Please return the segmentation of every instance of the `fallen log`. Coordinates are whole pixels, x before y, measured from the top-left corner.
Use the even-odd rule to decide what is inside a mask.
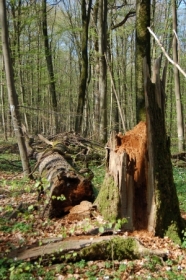
[[[155,249],[157,250],[152,250],[143,246],[136,238],[123,236],[97,236],[95,237],[91,236],[85,237],[81,237],[81,239],[77,237],[72,237],[58,242],[48,241],[49,243],[41,246],[37,246],[27,249],[22,248],[20,249],[14,250],[8,254],[8,258],[11,258],[19,260],[23,260],[36,261],[40,258],[40,262],[46,265],[51,262],[56,263],[63,261],[78,261],[82,259],[89,260],[112,260],[135,259],[140,258],[144,256],[155,255],[163,258],[167,258],[168,252],[162,249],[163,250]]]
[[[39,135],[40,139],[48,144],[50,146],[44,151],[39,153],[35,152],[33,154],[37,160],[36,166],[34,170],[37,168],[39,169],[39,173],[41,177],[46,179],[48,183],[41,184],[39,194],[39,200],[41,195],[46,194],[42,197],[45,199],[45,205],[42,216],[47,213],[50,218],[56,217],[60,217],[68,213],[73,206],[78,205],[81,201],[85,200],[93,202],[94,198],[93,191],[93,187],[91,181],[93,178],[93,174],[90,169],[86,168],[82,170],[78,171],[73,167],[67,161],[64,157],[64,146],[59,142],[51,142],[43,137],[44,136]],[[82,174],[87,174],[87,177],[82,176]]]

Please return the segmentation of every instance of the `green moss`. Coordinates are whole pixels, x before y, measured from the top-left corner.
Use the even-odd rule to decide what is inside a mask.
[[[145,107],[140,107],[139,110],[139,121],[146,121],[146,112]]]
[[[137,242],[132,238],[121,238],[117,237],[107,241],[105,241],[94,244],[87,248],[83,248],[81,251],[81,258],[83,258],[87,260],[102,259],[108,259],[112,260],[113,259],[122,260],[126,258],[129,259],[135,259],[139,257],[138,248]]]
[[[100,191],[96,200],[95,203],[98,207],[99,210],[103,216],[106,220],[117,220],[118,216],[119,200],[119,193],[118,188],[114,182],[114,181],[113,177],[107,174],[101,187]]]
[[[177,222],[172,223],[168,228],[168,229],[165,234],[167,236],[174,242],[179,245],[181,245],[181,236],[179,234],[179,229],[176,223]]]

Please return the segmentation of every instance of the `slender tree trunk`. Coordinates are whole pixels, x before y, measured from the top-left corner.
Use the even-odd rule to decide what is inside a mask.
[[[99,55],[98,42],[98,14],[99,2],[100,1],[96,0],[93,11],[94,29],[93,39],[94,45],[94,54],[95,52],[94,58],[94,62],[95,66],[93,70],[93,77],[94,75],[93,84],[94,82],[93,87],[93,132],[97,139],[99,138],[99,133],[100,113],[100,103],[99,84],[99,60],[98,53]]]
[[[107,140],[107,67],[106,63],[105,56],[107,49],[107,0],[100,0],[99,2],[98,15],[98,38],[99,58],[99,82],[100,102],[100,138],[102,142],[106,142]]]
[[[2,37],[3,55],[4,59],[6,76],[8,91],[8,96],[10,108],[13,124],[14,131],[16,136],[19,148],[21,160],[22,162],[23,172],[26,177],[30,174],[30,169],[29,162],[28,158],[21,126],[18,107],[18,98],[15,87],[14,82],[14,77],[13,68],[11,62],[10,52],[8,38],[9,38],[7,22],[6,11],[6,1],[4,0],[0,0],[0,15],[2,31]]]
[[[113,86],[111,81],[112,93],[111,91],[112,97],[113,107],[112,112],[113,110],[113,118],[112,129],[113,129],[117,132],[119,132],[119,113],[117,101],[116,96],[114,92],[115,88],[114,90]],[[110,61],[111,74],[109,74],[113,76],[113,81],[115,85],[116,85],[114,77],[113,61],[112,46],[112,34],[111,36],[109,49]],[[118,49],[118,39],[116,34],[116,43],[117,51],[116,51],[119,58]],[[118,96],[120,96],[120,78],[118,81]],[[117,77],[122,77],[119,74],[119,64],[116,70],[116,73]]]
[[[146,55],[147,61],[150,70],[151,65],[150,60],[150,34],[147,29],[148,26],[150,26],[150,0],[137,0],[136,5],[136,59],[135,63],[136,73],[136,114],[137,123],[142,120],[145,120],[146,115],[145,114],[145,107],[144,88],[143,83],[144,79],[143,74],[143,59]]]
[[[80,78],[79,93],[78,100],[77,113],[75,125],[75,131],[79,133],[80,132],[81,132],[82,127],[83,111],[85,103],[86,92],[87,88],[88,70],[88,49],[87,51],[88,45],[88,30],[90,18],[90,15],[92,0],[89,0],[88,11],[86,11],[86,7],[87,5],[85,0],[81,1],[82,20],[82,24],[81,45],[81,55],[82,53],[81,62],[81,69]]]
[[[53,126],[54,130],[54,133],[58,131],[59,123],[58,125],[57,104],[57,100],[55,84],[55,78],[54,74],[52,57],[51,48],[49,44],[49,40],[47,28],[47,5],[46,0],[42,0],[42,21],[43,27],[42,25],[43,31],[44,40],[45,54],[46,60],[49,78],[49,87],[50,93],[52,100],[52,105],[54,113],[54,123],[55,129]]]
[[[178,148],[179,152],[183,151],[184,147],[184,135],[183,118],[183,114],[181,98],[180,85],[180,78],[179,71],[175,65],[174,67],[174,75],[175,91],[176,103],[177,123],[178,143]],[[177,9],[176,5],[177,1],[175,0],[173,0],[172,6],[173,22],[173,30],[174,34],[173,35],[173,58],[174,62],[178,64],[178,51],[177,32]]]
[[[4,69],[3,56],[1,56],[1,78],[0,82],[1,100],[2,111],[1,109],[2,117],[2,124],[4,135],[4,139],[7,140],[8,140],[7,133],[7,127],[5,117],[5,108],[4,87]]]

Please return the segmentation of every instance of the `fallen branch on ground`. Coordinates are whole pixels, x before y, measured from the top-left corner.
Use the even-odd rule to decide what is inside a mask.
[[[109,259],[111,260],[115,259],[119,260],[126,259],[135,259],[140,258],[143,256],[155,255],[163,258],[167,257],[168,252],[164,250],[158,250],[160,249],[153,250],[146,248],[136,239],[132,237],[120,236],[90,236],[82,239],[75,237],[68,238],[59,242],[55,242],[48,240],[49,243],[41,246],[36,246],[29,249],[21,249],[15,250],[9,253],[8,258],[15,258],[19,260],[26,260],[35,261],[39,259],[46,265],[52,262],[52,259],[55,263],[68,260],[69,261],[78,261],[82,259],[89,260]]]

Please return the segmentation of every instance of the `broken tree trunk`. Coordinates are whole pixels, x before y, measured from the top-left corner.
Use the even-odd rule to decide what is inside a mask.
[[[159,63],[156,63],[153,84],[150,80],[146,65],[144,66],[145,80],[146,119],[146,123],[141,121],[133,130],[129,131],[124,135],[116,135],[112,133],[110,140],[107,147],[107,162],[108,170],[102,187],[95,203],[98,207],[105,218],[127,218],[128,223],[123,226],[130,230],[137,230],[144,229],[154,233],[156,235],[163,236],[167,235],[175,241],[180,242],[181,233],[184,227],[180,214],[179,205],[173,178],[170,149],[170,141],[166,134],[164,115],[164,93],[163,84],[160,79],[159,74]]]
[[[123,226],[128,230],[139,229],[143,229],[147,227],[147,218],[145,217],[147,212],[146,190],[146,175],[145,173],[147,165],[147,158],[146,160],[147,150],[146,125],[144,122],[140,122],[132,131],[128,131],[125,135],[112,133],[107,148],[108,155],[107,160],[108,170],[100,192],[95,202],[103,215],[107,219],[127,218],[128,223]]]
[[[93,190],[91,181],[93,177],[93,173],[87,168],[78,172],[67,162],[60,152],[60,142],[53,143],[44,138],[43,136],[39,135],[40,138],[48,144],[52,146],[44,152],[36,154],[37,162],[38,167],[41,178],[45,178],[49,182],[49,186],[45,186],[44,192],[46,193],[46,206],[44,210],[44,215],[46,208],[50,219],[51,218],[56,217],[60,217],[65,214],[68,213],[71,208],[79,203],[84,200],[90,201],[92,202],[94,197],[93,194]],[[88,177],[86,178],[80,175],[84,173],[88,173]]]

